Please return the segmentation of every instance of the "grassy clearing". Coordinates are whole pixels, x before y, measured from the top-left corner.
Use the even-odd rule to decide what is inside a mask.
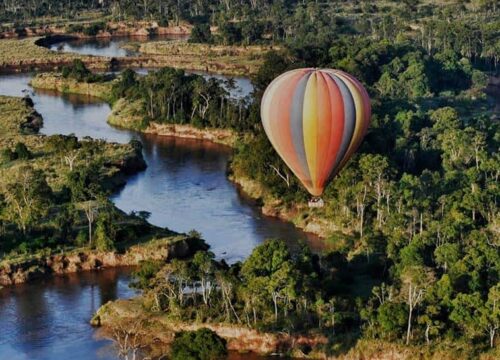
[[[142,102],[138,100],[133,102],[128,102],[124,99],[119,99],[114,105],[113,103],[112,111],[107,120],[107,122],[111,125],[123,128],[130,129],[138,131],[143,131],[147,126],[147,122],[144,121],[144,116],[140,113],[143,106]]]
[[[140,44],[139,51],[145,55],[154,55],[156,61],[161,62],[173,67],[203,71],[223,73],[237,75],[247,75],[255,73],[263,62],[265,53],[273,49],[277,50],[280,48],[269,46],[224,46],[218,45],[196,44],[189,43],[185,41],[159,41]]]
[[[27,164],[36,169],[42,169],[47,175],[47,182],[56,191],[60,189],[65,179],[70,171],[70,167],[66,163],[61,155],[51,150],[49,144],[49,137],[35,133],[29,134],[23,129],[28,121],[39,116],[23,99],[19,98],[0,96],[0,127],[2,131],[0,135],[0,149],[13,149],[18,142],[24,143],[33,155],[33,159],[25,160],[4,161],[0,163],[0,185],[8,182],[12,175],[19,167]],[[108,164],[120,164],[125,159],[135,155],[132,145],[124,144],[109,143],[95,139],[93,146],[97,146],[98,152]],[[83,166],[86,162],[86,156],[83,148],[75,150],[76,159],[73,167]],[[119,166],[108,166],[103,168],[106,177],[110,178],[120,172]]]
[[[109,102],[109,97],[111,93],[112,81],[87,83],[88,82],[80,82],[71,78],[64,78],[60,73],[40,73],[33,77],[30,83],[32,87],[41,89],[58,91],[58,92],[70,94],[78,94],[96,97]]]
[[[34,65],[45,62],[67,62],[79,57],[77,55],[66,53],[60,53],[52,51],[44,47],[36,45],[36,41],[41,38],[26,38],[21,40],[13,39],[4,39],[0,40],[0,68],[8,66],[20,66],[29,63]]]

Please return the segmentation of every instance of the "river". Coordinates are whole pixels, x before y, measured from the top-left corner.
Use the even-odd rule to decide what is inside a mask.
[[[217,257],[232,262],[244,259],[257,244],[268,238],[283,238],[292,244],[300,240],[308,241],[313,247],[319,246],[318,239],[295,228],[292,224],[262,215],[259,208],[243,195],[226,177],[227,164],[231,155],[231,148],[205,141],[147,135],[111,127],[105,122],[111,108],[104,102],[89,97],[58,94],[46,91],[35,91],[28,86],[31,74],[0,75],[0,95],[21,96],[28,92],[33,99],[36,110],[44,117],[44,125],[41,132],[45,134],[74,134],[80,137],[89,136],[122,143],[135,139],[142,141],[144,157],[148,165],[146,170],[129,178],[126,186],[112,197],[115,204],[124,211],[143,210],[151,212],[150,223],[180,232],[196,229],[210,245]],[[96,333],[88,323],[95,310],[108,300],[131,297],[135,294],[127,287],[130,271],[126,269],[114,269],[98,272],[77,274],[19,286],[9,287],[0,290],[0,359],[13,359],[79,359],[117,359],[110,342],[96,339]],[[248,79],[240,78],[234,93],[235,98],[250,92]],[[90,43],[80,48],[97,51]],[[101,47],[108,55],[110,48]],[[110,40],[109,45],[120,49]],[[251,356],[237,357],[248,360]]]

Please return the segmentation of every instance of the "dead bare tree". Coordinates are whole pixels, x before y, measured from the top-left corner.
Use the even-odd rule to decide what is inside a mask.
[[[288,173],[289,172],[285,172],[284,176],[279,169],[275,166],[271,164],[269,166],[275,171],[277,175],[285,181],[287,185],[287,187],[290,187],[290,177]]]
[[[119,358],[125,360],[132,360],[147,359],[141,355],[140,350],[145,348],[147,346],[143,340],[146,334],[144,328],[144,319],[127,319],[114,324],[111,329],[111,335],[117,346]]]
[[[73,169],[74,163],[76,160],[78,156],[78,154],[77,152],[73,152],[69,154],[64,156],[65,163],[69,166],[71,172]]]

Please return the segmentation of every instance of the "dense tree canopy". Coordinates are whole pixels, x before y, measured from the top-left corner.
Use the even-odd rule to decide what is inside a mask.
[[[427,54],[452,50],[474,63],[479,62],[490,68],[497,66],[500,52],[498,7],[495,0],[415,1],[393,1],[382,2],[335,0],[322,1],[310,0],[197,0],[186,1],[168,0],[154,1],[108,0],[102,1],[62,0],[33,1],[29,0],[5,0],[0,3],[0,21],[7,23],[17,22],[16,26],[21,32],[21,25],[36,22],[49,22],[59,18],[87,19],[86,12],[93,11],[104,15],[110,20],[156,20],[161,25],[177,25],[182,21],[196,24],[194,31],[196,41],[212,41],[207,25],[217,27],[216,41],[227,44],[240,43],[246,44],[264,41],[287,44],[297,56],[311,63],[322,62],[333,42],[339,35],[369,37],[375,40],[386,39],[392,41],[407,37],[424,49]],[[98,16],[98,21],[88,25],[76,23],[70,31],[83,31],[89,35],[94,35],[106,26],[102,21],[102,16]]]

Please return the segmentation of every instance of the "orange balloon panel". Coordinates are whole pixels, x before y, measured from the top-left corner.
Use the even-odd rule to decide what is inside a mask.
[[[360,145],[369,125],[371,113],[370,99],[366,91],[359,81],[347,73],[338,70],[306,68],[289,71],[279,76],[269,85],[264,94],[261,106],[261,117],[266,134],[275,149],[288,166],[313,196],[320,196],[328,183],[341,169]]]

